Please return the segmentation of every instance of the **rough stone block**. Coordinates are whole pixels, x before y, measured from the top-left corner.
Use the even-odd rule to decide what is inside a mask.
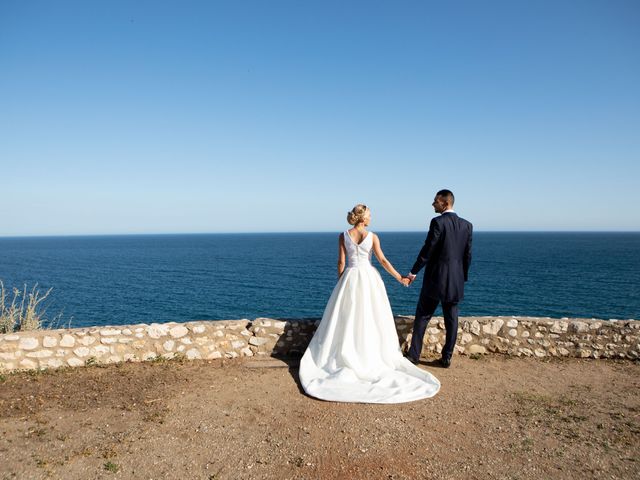
[[[74,348],[73,352],[76,356],[80,357],[84,357],[88,356],[90,352],[89,348],[85,347],[79,347],[75,349]]]
[[[50,368],[58,368],[63,366],[64,364],[63,360],[58,358],[50,358],[42,360],[41,359],[40,365],[41,367]]]
[[[488,351],[487,350],[484,346],[478,345],[472,345],[466,347],[466,352],[469,354],[484,354]]]
[[[155,323],[147,326],[146,330],[147,336],[153,339],[157,339],[163,336],[168,335],[169,329],[169,325],[157,324]]]
[[[26,357],[33,358],[47,358],[53,356],[53,351],[49,350],[40,350],[38,351],[30,352],[26,354]]]
[[[47,348],[49,348],[54,347],[58,345],[58,338],[56,337],[48,336],[44,336],[43,339],[43,346]]]
[[[571,323],[572,331],[576,333],[581,333],[588,332],[589,330],[589,325],[587,322],[579,321],[575,321]]]
[[[119,329],[103,329],[99,332],[101,336],[110,336],[119,335],[123,332]]]
[[[497,335],[498,333],[501,329],[504,324],[504,320],[503,320],[499,318],[489,324],[483,325],[482,330],[485,334],[492,335]]]
[[[36,349],[39,345],[39,342],[37,338],[33,337],[22,337],[19,341],[18,348],[22,350],[32,350]]]
[[[35,361],[31,360],[25,358],[25,359],[20,360],[18,364],[20,366],[18,367],[29,369],[34,369],[38,367],[38,365]]]
[[[72,358],[67,359],[67,364],[72,367],[75,367],[84,366],[85,364],[84,360],[79,359],[75,357],[70,357]]]

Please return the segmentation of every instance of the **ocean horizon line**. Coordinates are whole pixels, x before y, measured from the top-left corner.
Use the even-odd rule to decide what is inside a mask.
[[[294,231],[281,230],[283,231],[231,231],[209,232],[142,232],[120,233],[80,233],[58,234],[12,234],[6,235],[0,234],[0,239],[41,238],[72,238],[105,237],[180,236],[232,235],[286,235],[295,234],[302,235],[325,234],[339,233],[339,230]],[[579,229],[571,230],[533,229],[529,230],[494,229],[475,229],[474,233],[534,234],[547,233],[560,233],[573,234],[577,233],[590,234],[606,233],[609,234],[640,234],[640,229],[636,230],[594,230]],[[374,230],[378,233],[426,233],[427,227],[423,229],[417,230]]]
[[[74,323],[107,324],[132,321],[249,318],[261,316],[307,317],[320,315],[335,284],[335,263],[338,231],[329,232],[195,233],[92,236],[16,237],[0,238],[1,279],[8,289],[36,283],[44,288],[54,287],[57,291],[50,307],[65,312],[65,318],[74,317]],[[558,317],[613,318],[640,318],[637,287],[640,283],[640,232],[503,232],[481,231],[474,236],[474,260],[465,299],[465,315],[503,314]],[[378,232],[387,257],[403,271],[412,266],[426,235],[425,231],[402,233]],[[395,313],[408,314],[415,311],[415,291],[390,280],[382,271]]]

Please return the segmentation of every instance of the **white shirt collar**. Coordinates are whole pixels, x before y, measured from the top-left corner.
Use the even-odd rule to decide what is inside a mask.
[[[448,209],[444,211],[440,214],[450,213],[454,213],[456,212],[452,209]]]

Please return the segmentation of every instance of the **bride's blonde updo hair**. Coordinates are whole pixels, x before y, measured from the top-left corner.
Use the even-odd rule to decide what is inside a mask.
[[[357,204],[352,210],[348,212],[347,216],[347,220],[350,225],[356,225],[364,222],[367,213],[369,209],[366,205],[362,204]]]

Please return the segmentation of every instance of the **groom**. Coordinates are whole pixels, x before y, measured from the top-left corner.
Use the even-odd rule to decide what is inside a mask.
[[[458,326],[458,304],[464,297],[464,284],[468,279],[468,273],[471,260],[472,224],[466,220],[459,217],[453,210],[454,194],[447,189],[438,191],[432,204],[436,213],[442,214],[432,219],[425,243],[404,283],[408,285],[414,281],[418,272],[426,265],[423,283],[416,311],[411,344],[406,356],[412,363],[417,364],[421,354],[426,327],[441,301],[446,330],[446,340],[439,364],[446,369],[450,366],[451,358],[456,342]]]

